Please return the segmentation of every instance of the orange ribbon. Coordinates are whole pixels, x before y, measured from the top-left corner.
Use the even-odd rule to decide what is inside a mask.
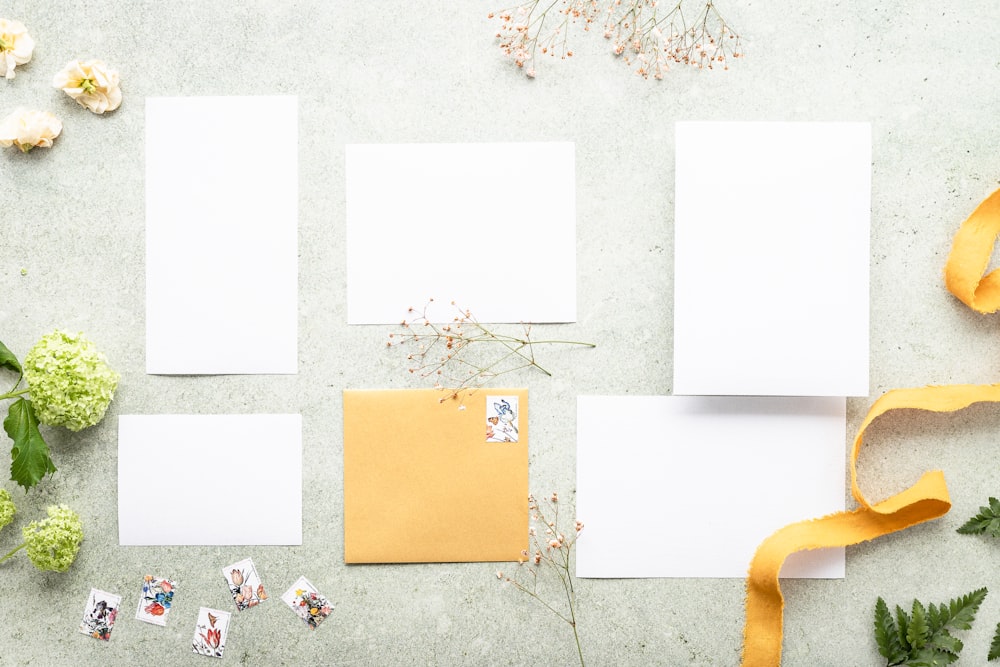
[[[778,574],[786,558],[793,553],[811,549],[853,545],[940,517],[949,511],[951,504],[943,473],[938,470],[925,472],[917,483],[904,491],[874,505],[865,498],[857,484],[857,462],[865,431],[874,420],[889,411],[899,409],[917,409],[938,412],[955,412],[978,402],[1000,402],[1000,384],[984,385],[955,385],[891,390],[874,402],[856,435],[850,461],[852,495],[859,504],[857,509],[791,524],[780,529],[764,540],[755,552],[748,574],[742,667],[777,667],[781,660],[783,599],[780,589]],[[945,269],[946,286],[955,296],[979,313],[990,313],[1000,309],[1000,268],[985,275],[996,238],[1000,233],[1000,193],[999,189],[978,206],[957,232]]]

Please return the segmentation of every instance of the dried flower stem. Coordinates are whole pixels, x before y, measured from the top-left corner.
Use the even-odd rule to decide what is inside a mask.
[[[502,52],[530,77],[534,77],[537,51],[552,56],[569,57],[574,54],[568,47],[568,35],[571,24],[581,24],[586,33],[595,22],[602,24],[604,37],[612,41],[612,52],[634,67],[635,74],[661,79],[672,63],[711,69],[718,67],[728,70],[728,61],[742,56],[740,37],[730,27],[716,7],[713,0],[707,0],[689,24],[682,9],[687,0],[679,0],[665,13],[660,10],[660,0],[528,0],[516,6],[488,14],[490,18],[499,18],[500,26],[496,34]],[[559,17],[550,22],[550,30],[545,30],[546,20],[553,14]]]
[[[530,584],[497,571],[497,578],[523,592],[567,624],[572,628],[578,658],[581,666],[585,665],[576,616],[576,598],[571,567],[572,549],[584,525],[577,520],[569,538],[560,530],[558,496],[554,493],[543,503],[549,512],[549,517],[533,496],[529,495],[529,509],[532,525],[529,529],[529,549],[522,551],[518,572],[524,573]],[[561,611],[554,602],[548,602],[538,591],[539,572],[553,571],[558,578],[565,600],[567,611]]]
[[[413,320],[400,322],[406,333],[389,335],[388,347],[408,345],[412,350],[406,357],[412,364],[408,371],[424,378],[434,378],[436,387],[449,389],[450,395],[444,399],[457,397],[460,391],[477,388],[500,375],[533,367],[549,376],[553,374],[537,362],[534,352],[534,346],[559,344],[594,348],[596,344],[559,339],[531,340],[531,324],[523,324],[523,336],[508,335],[491,330],[477,320],[469,310],[454,306],[457,313],[449,324],[439,324],[432,321],[428,314],[432,299]],[[485,360],[475,354],[476,349],[487,354]],[[496,351],[498,356],[490,357],[491,351]],[[416,314],[416,309],[410,308],[409,313]]]

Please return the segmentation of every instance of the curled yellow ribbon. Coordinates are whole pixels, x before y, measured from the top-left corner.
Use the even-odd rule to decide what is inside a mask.
[[[880,416],[894,409],[917,409],[938,412],[953,412],[978,402],[1000,402],[1000,385],[955,385],[891,390],[875,401],[861,425],[855,438],[850,460],[852,494],[859,505],[857,509],[791,524],[780,529],[764,540],[756,551],[748,572],[742,667],[775,667],[781,663],[783,601],[778,576],[785,559],[794,552],[819,548],[853,545],[940,517],[949,511],[951,504],[943,473],[938,470],[925,472],[915,485],[883,501],[872,504],[865,498],[857,484],[857,461],[866,428]],[[945,269],[945,282],[950,292],[977,312],[988,313],[1000,309],[1000,268],[985,275],[995,241],[1000,231],[1000,193],[999,189],[978,206],[957,232]]]

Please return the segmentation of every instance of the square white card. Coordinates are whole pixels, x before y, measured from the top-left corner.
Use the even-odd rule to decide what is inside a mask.
[[[745,577],[756,548],[772,532],[790,523],[841,511],[845,508],[846,423],[844,398],[584,396],[578,397],[576,517],[585,524],[577,543],[577,575],[581,577]],[[845,568],[843,547],[794,554],[782,568],[782,577],[843,578]]]

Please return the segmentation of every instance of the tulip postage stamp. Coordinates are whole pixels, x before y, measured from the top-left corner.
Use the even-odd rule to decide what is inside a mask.
[[[222,568],[222,573],[226,580],[235,603],[239,611],[258,605],[268,597],[251,558],[248,558]]]
[[[302,575],[280,598],[307,624],[310,629],[314,629],[332,613],[333,605]]]
[[[509,442],[514,443],[518,442],[519,428],[518,396],[486,396],[486,413],[487,417],[486,430],[486,442]]]
[[[141,592],[135,619],[156,625],[165,626],[167,618],[171,608],[176,588],[176,584],[173,580],[146,575],[143,580]]]
[[[121,597],[92,587],[78,632],[106,641],[110,639],[110,634],[113,628],[121,601]]]
[[[193,652],[201,655],[222,658],[224,653],[231,616],[229,612],[202,607],[200,609],[192,644]]]

